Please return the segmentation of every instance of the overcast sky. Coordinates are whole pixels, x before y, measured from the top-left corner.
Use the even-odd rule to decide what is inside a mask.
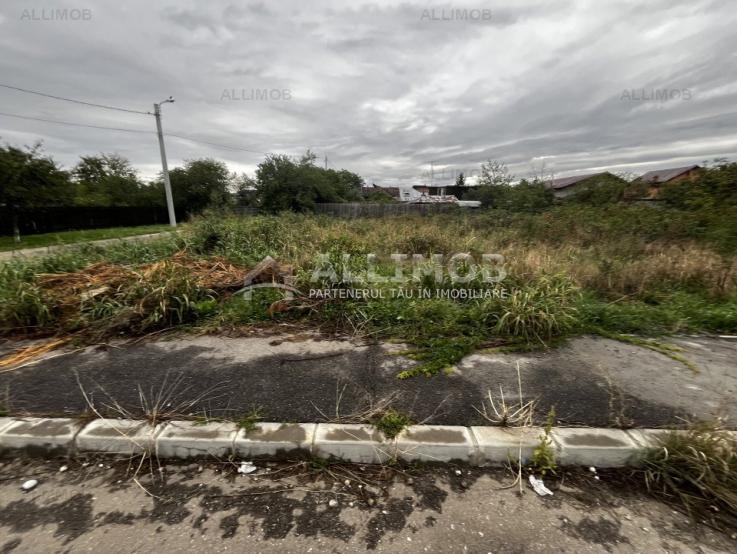
[[[255,151],[230,150],[171,137],[166,139],[170,168],[187,159],[207,156],[225,160],[231,169],[252,173],[266,151],[298,155],[309,147],[322,159],[326,154],[331,167],[349,169],[380,185],[422,183],[433,160],[436,181],[462,170],[469,174],[488,158],[505,162],[518,177],[540,170],[560,176],[604,170],[642,172],[650,169],[690,164],[717,157],[737,158],[737,7],[734,0],[575,0],[460,3],[325,1],[234,2],[196,1],[43,2],[4,0],[0,4],[0,83],[88,101],[144,111],[171,94],[177,102],[164,105],[164,132]],[[147,179],[161,169],[153,117],[71,104],[0,88],[0,113],[146,131],[137,133],[66,126],[0,115],[0,139],[15,145],[43,141],[46,151],[67,168],[83,155],[115,151],[129,158]]]

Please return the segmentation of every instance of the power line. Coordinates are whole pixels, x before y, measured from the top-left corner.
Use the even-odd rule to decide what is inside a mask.
[[[129,132],[147,134],[154,134],[154,131],[149,131],[143,130],[122,128],[84,124],[43,118],[6,113],[7,112],[0,112],[0,116],[4,116],[9,117],[27,120],[38,121],[63,125],[78,127]],[[205,144],[235,151],[242,151],[259,154],[268,155],[270,153],[248,149],[240,147],[204,141],[183,135],[171,133],[165,133],[166,136],[182,139],[192,142]]]
[[[89,106],[125,112],[147,115],[151,115],[151,112],[142,111],[112,106],[99,104],[73,99],[63,97],[40,92],[13,86],[0,83],[0,87],[45,97]]]
[[[93,125],[76,123],[49,119],[5,113],[6,112],[0,112],[0,116],[3,116],[28,120],[40,121],[45,122],[78,127],[111,130],[148,134],[152,134],[155,132],[150,131],[102,126]]]
[[[51,119],[0,112],[0,116],[8,117],[26,120],[36,121],[69,126],[87,128],[128,132],[146,134],[155,134],[154,131],[93,125]],[[165,136],[226,149],[232,151],[240,151],[270,156],[272,152],[259,151],[238,146],[229,145],[196,139],[189,136],[173,133],[164,133]]]
[[[200,143],[236,151],[242,151],[259,154],[268,155],[271,153],[242,148],[244,147],[233,146],[216,143],[196,139],[186,136],[170,133],[163,133],[167,136],[181,139],[186,140],[193,142]]]

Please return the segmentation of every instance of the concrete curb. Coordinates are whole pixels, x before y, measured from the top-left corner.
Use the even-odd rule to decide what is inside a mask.
[[[528,462],[543,433],[541,428],[470,427],[429,425],[411,426],[390,441],[369,424],[259,423],[253,431],[247,432],[228,422],[197,423],[192,421],[170,421],[154,426],[139,420],[98,419],[87,423],[67,418],[0,418],[0,455],[24,452],[36,455],[68,455],[102,453],[128,456],[148,452],[160,458],[183,459],[205,458],[234,459],[275,458],[307,456],[358,463],[382,463],[391,460],[438,462],[462,462],[477,466],[502,465],[522,457],[523,462]],[[623,430],[600,428],[554,428],[550,436],[558,464],[604,467],[636,466],[644,449],[658,445],[658,439],[668,430],[656,429]]]

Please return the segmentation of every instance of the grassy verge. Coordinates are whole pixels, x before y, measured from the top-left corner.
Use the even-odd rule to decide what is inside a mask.
[[[169,231],[170,225],[149,225],[147,226],[122,227],[95,229],[77,230],[63,232],[21,236],[21,243],[16,243],[13,237],[4,236],[0,237],[0,251],[8,251],[22,249],[52,246],[57,245],[78,243],[105,239],[120,238]]]
[[[167,328],[192,326],[211,331],[266,326],[283,320],[328,332],[402,341],[411,345],[408,355],[420,363],[411,370],[400,374],[401,378],[442,373],[476,348],[520,349],[549,346],[576,334],[659,336],[679,332],[737,332],[737,259],[733,249],[737,218],[715,219],[711,210],[700,219],[690,212],[633,207],[593,208],[564,206],[541,214],[490,213],[345,220],[290,214],[244,218],[212,216],[193,221],[181,234],[142,244],[124,244],[104,249],[87,245],[36,260],[18,261],[0,265],[0,333],[34,335],[72,334],[81,341],[144,334]],[[492,287],[507,294],[472,298],[396,296],[395,269],[388,256],[394,253],[421,254],[429,264],[431,254],[467,253],[477,260],[485,253],[503,254],[507,276]],[[250,298],[235,293],[243,286],[243,276],[268,255],[293,272],[294,285],[305,294],[289,300],[281,289],[255,289]],[[348,276],[372,271],[384,279],[369,286],[381,294],[366,298],[315,298],[305,292],[312,288],[351,289]],[[445,274],[406,270],[404,290],[427,288],[446,290],[456,287]],[[468,289],[490,288],[480,272],[459,286]],[[327,261],[338,269],[334,275],[322,271]],[[662,351],[672,353],[664,344],[650,341]]]

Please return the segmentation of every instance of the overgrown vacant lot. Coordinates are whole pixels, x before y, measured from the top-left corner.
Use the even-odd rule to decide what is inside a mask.
[[[126,244],[104,249],[87,246],[35,260],[10,262],[0,267],[0,331],[8,336],[65,336],[81,342],[148,333],[174,327],[213,331],[263,327],[286,321],[327,332],[406,341],[414,346],[412,355],[423,363],[402,378],[419,373],[437,373],[477,347],[524,348],[549,346],[570,335],[590,332],[638,341],[623,334],[654,336],[677,332],[737,332],[737,213],[734,209],[686,211],[617,205],[602,207],[568,205],[533,215],[494,210],[478,213],[462,212],[425,217],[343,220],[295,214],[241,218],[214,214],[193,220],[180,235],[144,244]],[[341,281],[344,263],[352,273],[365,273],[371,263],[367,255],[376,253],[376,272],[387,277],[394,275],[391,253],[430,255],[468,253],[476,260],[489,253],[504,255],[507,276],[494,287],[507,291],[509,297],[459,298],[394,298],[388,291],[398,285],[391,282],[369,285],[386,291],[384,298],[331,299],[302,296],[283,301],[283,291],[266,288],[254,290],[251,299],[235,293],[243,286],[243,276],[267,255],[293,270],[299,291],[320,287],[347,288],[354,285]],[[413,282],[410,268],[406,287],[481,289],[489,286],[479,274],[470,283],[452,285],[446,270],[440,283],[420,274]],[[313,270],[325,267],[324,253],[337,271],[338,283],[312,282]]]

